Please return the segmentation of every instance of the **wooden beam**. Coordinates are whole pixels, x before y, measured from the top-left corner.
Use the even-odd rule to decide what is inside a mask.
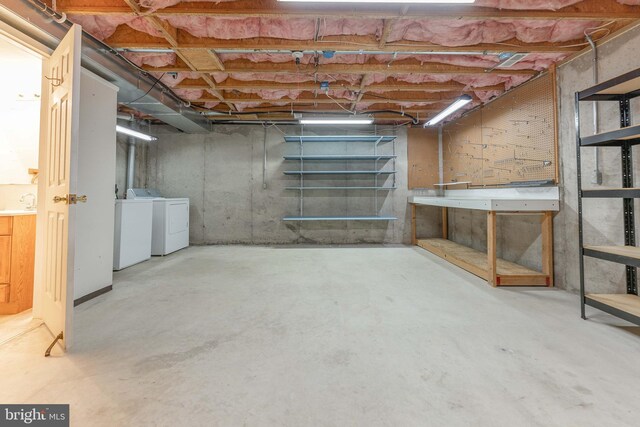
[[[396,22],[392,19],[385,19],[384,21],[383,28],[378,47],[382,49],[386,46],[388,37],[392,30],[394,22]]]
[[[258,97],[252,98],[238,97],[226,95],[223,99],[234,104],[259,103],[276,103],[299,104],[321,105],[346,104],[353,105],[353,100],[349,99],[329,99],[321,95],[317,98],[309,97],[305,97],[293,99],[285,98],[276,100],[270,99],[265,99]],[[388,100],[376,99],[368,99],[361,101],[373,104],[395,104],[406,103],[432,105],[440,106],[437,108],[444,108],[449,105],[456,98],[453,97],[448,99],[436,100],[433,99],[429,100],[418,98],[412,98]],[[202,97],[190,102],[195,103],[215,102],[221,99],[213,97]],[[349,110],[356,109],[355,106]]]
[[[242,121],[259,119],[260,120],[297,120],[290,114],[285,113],[257,114],[253,113],[253,114],[236,115],[232,114],[224,114],[213,116],[206,116],[207,119],[213,122],[217,122],[231,120],[238,120]],[[374,118],[376,122],[387,121],[399,123],[410,122],[410,118],[398,115],[386,114],[376,114]]]
[[[218,68],[222,70],[225,70],[225,67],[222,61],[214,50],[208,49],[208,53],[211,57],[215,63],[217,63]]]
[[[552,19],[599,20],[626,19],[638,19],[640,8],[621,4],[613,0],[587,0],[556,10],[514,10],[483,7],[468,5],[412,5],[404,15],[401,8],[388,5],[380,5],[368,4],[366,8],[340,3],[319,6],[307,5],[303,9],[299,5],[285,4],[272,0],[241,0],[230,2],[220,3],[212,7],[210,2],[185,2],[153,12],[144,11],[153,16],[173,16],[180,15],[187,16],[234,17],[287,18],[306,17],[364,19],[480,19],[494,18],[503,19],[524,19],[529,20]],[[120,0],[57,0],[57,10],[69,14],[98,15],[115,15],[132,14],[131,10]]]
[[[242,113],[251,113],[265,115],[270,114],[274,114],[278,116],[291,116],[291,105],[279,106],[266,105],[266,106],[247,108],[242,109]],[[310,106],[298,105],[293,110],[312,113],[331,114],[341,115],[346,114],[344,110],[337,105],[324,104],[316,106]],[[427,107],[413,107],[405,109],[404,115],[419,116],[419,120],[423,120],[426,116],[430,116],[441,111],[442,107],[436,107],[431,106]],[[214,108],[205,110],[227,115],[232,115],[239,111],[226,109],[222,104]],[[375,106],[371,108],[363,109],[360,113],[366,113],[369,111],[392,110],[398,111],[393,105],[388,105],[382,104],[380,109]],[[400,119],[404,116],[400,114],[390,114]],[[209,116],[213,118],[218,116]],[[408,116],[406,119],[409,120]]]
[[[216,69],[220,71],[224,71],[224,67],[221,62],[212,56],[208,50],[175,49],[177,55],[186,62],[190,63],[196,70],[205,69]]]
[[[271,73],[314,74],[318,73],[327,74],[356,74],[377,73],[389,75],[394,74],[450,74],[454,75],[467,74],[527,75],[533,76],[539,73],[533,70],[503,69],[496,69],[492,70],[476,67],[467,67],[428,62],[423,63],[413,60],[398,61],[389,65],[376,62],[371,62],[363,64],[329,64],[298,66],[294,63],[282,63],[260,62],[256,63],[242,59],[225,62],[225,73]],[[183,72],[194,71],[185,64],[177,60],[176,64],[163,67],[156,67],[144,66],[144,70],[156,72]],[[200,73],[211,73],[221,71],[216,69],[196,71]]]
[[[487,214],[487,258],[488,266],[486,278],[489,284],[495,287],[498,285],[497,280],[497,258],[496,254],[497,250],[496,243],[497,226],[496,221],[496,211],[489,211]]]
[[[443,206],[441,211],[442,213],[442,238],[444,239],[448,239],[448,208]]]
[[[499,43],[486,43],[464,46],[444,46],[425,42],[404,40],[392,43],[388,42],[381,46],[379,41],[374,35],[356,36],[328,36],[319,41],[309,40],[295,40],[275,38],[225,39],[196,37],[186,31],[177,29],[177,47],[181,49],[205,49],[222,50],[226,49],[261,50],[321,50],[349,51],[353,50],[395,52],[423,52],[427,53],[450,52],[471,52],[480,54],[495,53],[500,53],[506,50],[524,53],[572,53],[582,50],[583,46],[578,45],[584,40],[571,41],[566,43],[525,43],[515,38]],[[158,48],[173,48],[171,44],[151,35],[133,29],[126,25],[120,25],[116,30],[105,42],[114,48],[125,49]]]
[[[390,78],[387,82],[380,83],[367,86],[369,91],[384,92],[397,92],[401,91],[420,92],[432,92],[471,91],[505,91],[504,84],[478,87],[469,87],[463,84],[455,82],[445,83],[422,83],[416,84],[396,81]],[[320,88],[320,83],[306,82],[308,83],[283,83],[268,81],[239,81],[229,78],[221,83],[217,83],[216,87],[220,90],[227,91],[236,90],[307,90],[312,91]],[[208,89],[209,85],[201,79],[185,79],[174,87],[177,89]],[[360,85],[353,85],[346,82],[330,82],[330,90],[337,89],[346,89],[355,91],[359,90]]]
[[[178,42],[178,30],[165,21],[155,16],[142,16],[148,23],[159,31],[174,50],[176,54],[188,68],[190,72],[200,70],[200,64],[204,67],[210,67],[216,65],[214,61],[202,63],[200,58],[197,56],[194,57],[190,52],[183,52],[177,48]],[[227,102],[216,88],[213,80],[210,76],[206,75],[201,78],[209,85],[210,92],[219,100],[227,104],[229,108],[233,109],[237,108],[232,104]],[[142,15],[142,10],[135,0],[123,0],[136,15]]]
[[[542,231],[542,270],[544,274],[548,276],[547,285],[551,287],[554,282],[553,246],[553,212],[548,211],[543,214],[541,223]]]
[[[299,105],[294,108],[300,110],[324,113],[332,113],[347,114],[341,106],[335,104],[320,104],[316,106],[310,105]],[[291,105],[280,106],[270,105],[248,108],[243,109],[242,112],[266,113],[274,111],[280,113],[284,112],[289,113],[291,109]],[[443,106],[435,105],[419,106],[406,108],[403,113],[412,115],[417,114],[424,114],[442,111]],[[358,112],[364,112],[376,110],[393,110],[398,111],[397,106],[392,104],[375,104],[370,107],[363,109]],[[230,111],[220,106],[209,110],[228,114]],[[237,110],[233,109],[232,113]]]
[[[358,89],[358,93],[357,97],[353,102],[351,105],[350,109],[353,110],[355,109],[356,105],[362,98],[364,94],[364,90],[366,85],[366,81],[368,76],[368,74],[363,74],[361,80],[360,85]]]
[[[412,203],[410,206],[411,206],[411,241],[412,245],[416,245],[417,241],[417,234],[416,230],[417,226],[416,221],[416,205]]]

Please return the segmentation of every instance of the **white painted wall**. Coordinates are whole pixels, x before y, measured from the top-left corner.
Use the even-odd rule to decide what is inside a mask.
[[[0,56],[2,64],[0,68],[0,121],[0,184],[31,184],[31,177],[28,173],[28,168],[38,168],[38,159],[41,77],[41,59],[15,46],[4,39],[0,39]]]
[[[118,88],[84,69],[81,74],[80,95],[81,108],[80,113],[80,141],[78,151],[78,182],[77,187],[78,195],[87,195],[87,203],[80,203],[74,207],[76,211],[76,243],[74,300],[112,284],[114,217],[114,194],[116,163],[116,136],[117,92]]]
[[[21,196],[25,194],[31,193],[37,196],[38,192],[36,184],[5,184],[0,186],[0,210],[17,210],[26,208],[26,203],[20,202]],[[0,151],[0,156],[2,155],[2,151]]]

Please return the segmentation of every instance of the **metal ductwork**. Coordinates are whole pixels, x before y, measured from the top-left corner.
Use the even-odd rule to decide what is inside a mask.
[[[86,33],[83,33],[82,44],[82,66],[119,87],[118,102],[125,103],[138,100],[130,105],[139,111],[152,116],[176,128],[189,133],[207,132],[210,128],[209,122],[194,109],[186,105],[167,87],[150,76],[145,74],[122,58],[114,54],[111,48]],[[46,6],[36,0],[3,0],[0,6],[0,22],[3,22],[53,50],[64,36],[72,24],[61,17],[51,17],[44,13]]]

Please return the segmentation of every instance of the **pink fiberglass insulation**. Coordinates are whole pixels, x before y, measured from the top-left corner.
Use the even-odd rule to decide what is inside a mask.
[[[262,37],[298,40],[313,40],[316,34],[316,18],[226,18],[199,16],[189,16],[181,15],[166,17],[167,21],[173,26],[184,30],[196,37],[207,37],[221,39],[242,39]],[[320,21],[318,32],[319,37],[337,35],[369,35],[379,33],[382,27],[382,21],[373,19],[325,19]]]
[[[116,30],[118,26],[125,24],[137,31],[143,32],[156,37],[162,37],[162,33],[155,28],[149,21],[142,17],[137,17],[129,15],[107,15],[103,16],[81,15],[69,15],[69,19],[75,23],[80,24],[84,30],[99,40],[104,40],[111,36]]]
[[[436,55],[422,54],[418,55],[400,54],[395,57],[391,54],[370,55],[366,54],[343,54],[337,53],[331,58],[319,57],[319,64],[364,64],[373,59],[381,63],[390,64],[407,59],[413,59],[423,62],[433,62],[459,66],[493,68],[501,62],[496,55]],[[515,69],[531,69],[539,71],[545,70],[553,63],[565,58],[570,54],[556,53],[530,53],[526,58],[510,68]],[[241,59],[257,62],[288,63],[294,62],[294,58],[289,54],[231,53],[229,54],[218,54],[223,62]],[[306,65],[313,62],[313,55],[305,54],[300,63]]]
[[[204,92],[203,90],[199,89],[173,89],[173,92],[178,96],[184,100],[190,101],[194,101],[201,98]]]
[[[379,62],[390,64],[392,66],[397,61],[401,61],[407,59],[414,59],[423,62],[431,62],[468,67],[493,68],[501,62],[496,55],[401,55],[397,55],[394,59],[393,55],[386,54],[372,56]],[[552,64],[567,57],[569,54],[555,53],[532,53],[527,55],[524,59],[513,66],[509,69],[531,69],[539,71],[545,70]]]
[[[271,101],[268,106],[263,102],[259,102],[241,103],[234,104],[237,110],[241,112],[247,109],[254,108],[279,106],[283,107],[286,106],[286,110],[292,110],[290,102],[275,102]]]
[[[542,10],[546,9],[549,10],[556,10],[578,3],[583,0],[476,0],[474,4],[476,6],[490,7],[499,9]]]
[[[255,94],[268,101],[271,100],[277,100],[285,98],[293,99],[297,99],[304,90],[281,90],[275,89],[271,90],[265,89],[237,89],[236,91],[240,93]]]
[[[175,64],[176,60],[176,53],[153,53],[131,52],[125,52],[124,55],[126,58],[138,66],[148,65],[154,67],[163,67],[169,65]]]
[[[252,73],[248,72],[244,73],[234,73],[230,74],[222,72],[211,73],[214,79],[217,83],[221,83],[230,77],[239,81],[270,81],[280,83],[301,83],[315,81],[313,73]],[[326,81],[332,82],[335,81],[344,81],[350,84],[357,84],[360,80],[360,76],[356,74],[317,74],[317,82]]]
[[[186,88],[184,89],[173,89],[173,92],[181,98],[188,101],[196,101],[202,97],[211,98],[211,97],[218,98],[210,90],[196,89],[190,89]]]
[[[547,41],[552,42],[562,42],[583,38],[584,31],[599,25],[597,21],[544,20],[527,21],[523,20],[453,20],[445,19],[423,20],[404,19],[396,22],[388,38],[389,43],[398,42],[402,40],[427,42],[448,46],[460,46],[484,43],[499,43],[513,38],[530,43]],[[314,19],[300,18],[281,19],[269,18],[218,18],[199,16],[181,16],[166,17],[171,25],[184,30],[197,37],[209,37],[221,39],[241,39],[261,37],[297,40],[310,40],[314,38],[316,31]],[[86,15],[74,15],[69,18],[81,25],[96,38],[103,40],[111,36],[119,25],[125,24],[136,30],[158,37],[162,36],[160,32],[144,18],[127,15],[94,16]],[[375,35],[380,33],[381,21],[366,19],[329,19],[321,21],[320,26],[324,35]]]
[[[483,103],[495,98],[503,93],[502,91],[473,91],[477,98]]]
[[[256,94],[263,98],[265,103],[269,103],[272,101],[282,100],[283,101],[298,99],[303,93],[313,93],[313,91],[303,90],[276,90],[254,89],[237,89],[232,92],[252,94]],[[355,100],[355,95],[351,91],[343,89],[325,91],[318,91],[316,96],[320,99],[326,99],[327,95],[332,98],[342,100]],[[313,102],[313,100],[309,100],[309,102]]]
[[[526,10],[526,9],[535,10],[557,10],[580,2],[582,0],[476,0],[475,5],[479,6],[503,9]],[[236,0],[140,0],[138,5],[151,10],[156,10],[172,6],[184,2],[197,1],[217,3],[234,1]],[[640,0],[617,0],[620,4],[636,5],[640,4]]]
[[[225,62],[240,59],[248,60],[255,63],[262,62],[283,63],[294,62],[294,59],[292,55],[288,53],[220,53],[218,55],[221,61]],[[302,65],[310,63],[314,56],[307,54],[305,54],[301,60]]]
[[[163,8],[169,7],[184,2],[205,2],[218,3],[234,1],[236,0],[138,0],[137,3],[144,8],[154,11]]]
[[[466,85],[470,88],[504,84],[507,90],[528,80],[533,76],[527,75],[503,75],[490,73],[484,74],[459,75],[439,74],[399,74],[392,76],[398,81],[417,84],[424,83],[446,83],[451,81],[461,83]],[[384,82],[389,76],[378,73],[372,73],[367,75],[365,85]]]
[[[583,39],[585,30],[596,27],[601,23],[597,21],[535,20],[537,21],[521,20],[451,20],[447,19],[425,20],[417,20],[408,19],[397,21],[388,37],[389,43],[405,40],[427,42],[447,46],[457,46],[474,45],[482,43],[498,43],[507,41],[514,38],[526,43],[545,42],[565,42],[570,40]]]
[[[103,16],[81,15],[69,15],[68,18],[75,23],[82,26],[83,30],[100,40],[103,40],[111,36],[119,25],[127,23],[133,20],[133,17],[129,15],[107,15]]]
[[[173,88],[175,86],[181,83],[185,79],[199,79],[201,75],[200,73],[192,72],[166,73],[156,72],[151,73],[151,75],[169,87]]]

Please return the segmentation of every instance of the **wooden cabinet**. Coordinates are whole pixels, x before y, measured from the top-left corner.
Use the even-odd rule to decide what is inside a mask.
[[[0,216],[0,314],[15,314],[31,308],[33,301],[35,246],[36,215]]]

